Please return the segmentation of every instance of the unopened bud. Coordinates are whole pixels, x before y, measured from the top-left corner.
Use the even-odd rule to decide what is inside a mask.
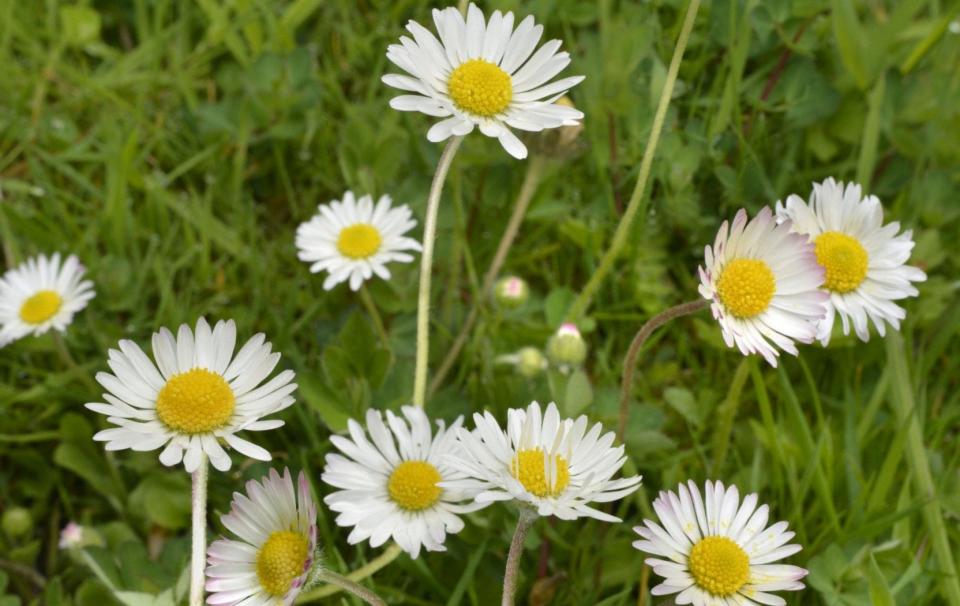
[[[84,537],[84,528],[80,525],[71,521],[61,531],[59,543],[59,547],[65,550],[79,547],[83,545]]]
[[[33,529],[33,519],[29,509],[17,506],[8,508],[3,514],[2,519],[2,527],[5,534],[11,538],[17,538],[29,534]]]
[[[527,300],[529,296],[529,288],[526,282],[521,278],[514,276],[509,276],[500,279],[496,284],[494,290],[495,299],[499,305],[509,309],[517,308],[523,305]]]
[[[546,368],[548,364],[546,359],[542,352],[537,348],[533,347],[524,347],[517,353],[518,357],[516,364],[517,371],[523,376],[529,378],[534,378],[541,374]]]
[[[587,352],[587,345],[576,326],[571,323],[564,323],[548,341],[546,351],[550,362],[562,369],[578,366],[584,362]]]

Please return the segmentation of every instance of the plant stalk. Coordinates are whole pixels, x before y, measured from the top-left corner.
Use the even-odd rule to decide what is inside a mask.
[[[338,587],[347,592],[352,594],[371,606],[386,606],[385,601],[372,591],[342,575],[333,572],[328,570],[323,570],[317,575],[317,579]]]
[[[204,606],[204,592],[206,548],[206,508],[208,475],[209,471],[206,453],[201,453],[201,458],[199,466],[196,471],[192,473],[192,541],[190,587],[189,602],[190,606]]]
[[[360,581],[372,575],[389,564],[401,554],[402,550],[399,545],[393,544],[379,556],[346,576],[349,581],[356,582]],[[334,595],[344,589],[341,585],[331,583],[300,594],[295,601],[296,604],[302,604]]]
[[[522,554],[524,541],[530,529],[538,516],[535,511],[527,507],[521,507],[517,525],[510,546],[505,569],[502,599],[502,606],[514,606],[516,589],[519,573],[519,565]]]

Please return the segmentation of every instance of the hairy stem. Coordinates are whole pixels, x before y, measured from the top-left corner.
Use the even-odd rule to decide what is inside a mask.
[[[454,136],[446,145],[440,159],[432,182],[427,205],[427,213],[424,226],[423,249],[421,261],[418,302],[416,354],[413,401],[416,406],[423,408],[425,404],[429,342],[428,330],[429,326],[430,291],[433,253],[436,235],[438,209],[444,183],[454,156],[462,141],[462,137]]]
[[[204,600],[204,585],[205,577],[204,573],[206,552],[206,510],[208,471],[207,456],[202,452],[199,466],[196,471],[192,473],[192,546],[189,606],[203,606]]]
[[[385,601],[372,591],[342,575],[324,569],[318,574],[317,578],[329,584],[334,585],[347,592],[352,594],[372,606],[386,606]]]
[[[375,329],[385,348],[389,349],[389,338],[384,326],[380,313],[372,299],[365,284],[359,289],[359,297],[362,304],[367,311],[373,322]]]
[[[486,303],[495,281],[500,272],[521,225],[531,201],[542,179],[547,161],[545,157],[535,154],[530,159],[526,173],[514,206],[513,212],[509,220],[490,265],[484,277],[480,291],[480,300],[475,302],[444,360],[430,383],[428,393],[432,394],[439,388],[455,362],[466,341],[483,305]]]
[[[379,556],[372,560],[362,567],[345,576],[349,581],[356,582],[360,581],[372,575],[389,564],[403,552],[399,545],[393,544]],[[336,594],[344,589],[341,585],[331,583],[300,594],[295,603],[300,604],[322,599]]]
[[[653,159],[657,148],[667,110],[671,100],[679,68],[700,4],[700,0],[691,0],[679,35],[656,111],[647,144],[642,158],[637,182],[625,212],[619,223],[610,246],[604,255],[598,267],[567,313],[567,321],[578,323],[589,306],[600,285],[610,271],[627,240],[633,221],[643,199],[650,173]]]
[[[536,512],[526,507],[522,507],[520,513],[517,524],[510,546],[505,569],[502,599],[502,606],[513,606],[514,602],[519,572],[519,565],[522,554],[524,541],[530,529],[538,516]]]
[[[630,345],[624,361],[624,368],[621,386],[620,408],[617,435],[622,442],[628,419],[630,398],[637,358],[642,347],[651,334],[659,327],[674,319],[697,312],[709,306],[709,301],[700,299],[672,307],[652,317],[639,329]]]

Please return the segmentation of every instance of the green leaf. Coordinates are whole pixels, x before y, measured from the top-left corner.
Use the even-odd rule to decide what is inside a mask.
[[[584,409],[592,403],[593,399],[593,389],[586,375],[581,369],[574,371],[567,382],[566,387],[563,404],[563,411],[565,416],[572,417],[579,415]]]
[[[703,412],[697,405],[696,399],[692,392],[686,388],[670,387],[664,391],[664,398],[668,405],[684,417],[690,424],[699,429],[702,424],[702,418]]]
[[[877,563],[873,553],[869,555],[868,573],[869,591],[872,606],[897,606],[891,590]]]
[[[833,3],[833,9],[831,13],[833,29],[841,59],[844,66],[852,76],[860,89],[866,89],[869,84],[865,55],[865,43],[863,31],[857,17],[853,3],[848,0],[842,0]]]
[[[185,474],[173,472],[171,473],[155,473],[144,478],[130,494],[130,507],[137,510],[141,511],[149,522],[168,529],[174,530],[187,527],[190,521],[191,506],[190,493],[190,484]]]
[[[318,413],[321,419],[328,429],[333,432],[340,432],[345,430],[347,426],[347,421],[350,417],[347,406],[343,404],[333,391],[319,380],[308,374],[303,374],[297,377],[298,385],[298,392],[305,402]]]
[[[100,39],[101,17],[97,11],[87,6],[65,6],[60,8],[60,16],[64,42],[71,46],[80,47],[96,42]]]

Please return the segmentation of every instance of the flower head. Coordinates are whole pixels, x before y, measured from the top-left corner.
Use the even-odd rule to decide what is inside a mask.
[[[75,314],[84,308],[95,295],[92,282],[83,279],[85,270],[76,256],[70,255],[61,265],[61,255],[55,252],[51,257],[39,255],[8,271],[0,279],[0,347],[30,334],[41,335],[52,329],[63,332],[72,321]]]
[[[721,482],[706,481],[704,501],[695,482],[679,485],[678,493],[663,490],[652,504],[661,524],[648,520],[633,529],[643,538],[632,544],[636,549],[666,559],[650,558],[645,561],[665,580],[651,590],[652,595],[676,595],[675,603],[702,606],[730,604],[783,604],[784,600],[768,592],[804,589],[801,579],[808,573],[804,568],[774,563],[799,551],[800,545],[786,544],[795,536],[782,521],[767,527],[769,508],[765,504],[757,507],[758,495],[750,493],[741,503],[736,486],[725,488]]]
[[[295,489],[289,469],[285,469],[282,477],[273,469],[259,482],[251,480],[246,485],[246,494],[234,493],[231,511],[221,517],[221,523],[239,539],[221,539],[212,543],[207,550],[206,590],[211,592],[207,604],[237,605],[242,604],[275,604],[285,606],[292,604],[307,580],[317,556],[317,510],[305,475],[300,472]]]
[[[357,198],[348,190],[341,201],[335,200],[326,205],[320,205],[317,215],[298,227],[296,238],[299,259],[311,263],[310,272],[326,271],[328,275],[323,284],[324,289],[329,290],[340,283],[349,280],[350,288],[355,291],[375,274],[384,279],[389,279],[391,275],[385,264],[393,261],[407,263],[414,259],[406,250],[420,251],[421,247],[418,242],[403,235],[417,224],[409,207],[405,204],[391,209],[391,197],[382,195],[375,206],[370,195]]]
[[[918,291],[912,283],[924,281],[927,275],[921,270],[906,264],[914,245],[911,229],[901,233],[898,221],[883,226],[883,208],[877,196],[862,197],[861,185],[850,183],[846,185],[829,178],[821,184],[814,183],[809,204],[796,195],[789,196],[785,204],[777,202],[777,216],[779,221],[790,221],[794,232],[808,237],[813,244],[817,263],[825,270],[825,280],[822,287],[829,295],[826,315],[818,324],[816,337],[825,345],[829,343],[836,316],[840,317],[844,334],[849,334],[851,326],[862,341],[869,340],[869,320],[883,336],[887,322],[896,329],[907,312],[893,301],[917,295]]]
[[[533,16],[528,16],[514,29],[514,13],[494,11],[488,21],[478,7],[471,3],[465,19],[455,7],[432,11],[439,39],[417,22],[411,20],[406,27],[414,38],[401,37],[400,43],[389,46],[387,58],[410,75],[390,74],[382,78],[387,85],[412,93],[395,97],[389,102],[392,108],[403,111],[416,111],[443,119],[429,130],[426,138],[436,143],[454,135],[466,135],[478,126],[483,134],[497,138],[509,154],[520,159],[527,157],[527,148],[511,130],[538,131],[577,124],[584,114],[568,105],[555,102],[583,79],[583,75],[549,81],[570,63],[569,53],[559,51],[560,40],[549,41],[534,52],[543,32],[543,25],[535,25]]]
[[[605,521],[621,520],[590,506],[594,502],[611,502],[632,493],[640,486],[640,476],[617,479],[611,478],[625,464],[624,446],[613,448],[614,432],[601,435],[602,427],[598,422],[589,429],[586,415],[575,419],[561,419],[556,404],[550,403],[543,415],[539,403],[533,402],[525,409],[509,409],[507,429],[503,430],[489,412],[474,415],[476,430],[457,430],[462,447],[451,456],[450,464],[469,477],[465,480],[446,482],[445,486],[477,491],[476,502],[485,504],[495,501],[516,500],[534,507],[540,515],[570,520],[586,516]]]
[[[353,527],[348,539],[352,545],[368,539],[372,547],[378,547],[392,537],[411,557],[417,558],[422,547],[429,551],[443,551],[447,533],[455,534],[465,526],[458,515],[478,509],[483,505],[465,502],[473,496],[471,491],[441,486],[441,482],[462,480],[465,476],[445,461],[457,447],[455,432],[460,428],[463,418],[457,418],[448,430],[440,420],[436,433],[432,433],[428,418],[421,408],[405,405],[400,416],[386,410],[386,425],[381,411],[369,409],[366,415],[366,430],[352,418],[348,424],[350,437],[330,436],[339,453],[328,454],[322,480],[338,489],[323,500],[333,511],[340,512],[335,522],[342,527]]]
[[[113,373],[100,372],[95,379],[108,391],[102,395],[107,403],[87,403],[86,408],[108,416],[108,421],[117,427],[98,432],[93,439],[107,442],[106,450],[150,451],[165,446],[159,457],[163,465],[172,466],[183,462],[188,473],[196,470],[204,452],[218,470],[229,470],[232,461],[221,445],[220,440],[245,455],[264,461],[271,460],[270,452],[235,435],[242,430],[258,431],[281,427],[284,421],[262,419],[294,403],[292,393],[296,388],[293,371],[286,369],[261,386],[281,359],[262,333],[255,335],[234,355],[236,329],[234,321],[219,321],[212,330],[204,318],[199,318],[195,331],[185,324],[180,326],[176,337],[165,327],[152,336],[154,362],[133,341],[121,340],[118,350],[110,350],[108,363]]]
[[[746,211],[740,209],[729,228],[727,222],[722,223],[713,247],[705,246],[705,265],[698,268],[701,280],[699,291],[704,298],[712,302],[713,316],[720,324],[724,340],[729,347],[737,346],[744,355],[759,353],[773,366],[777,366],[778,348],[794,355],[798,353],[794,342],[811,343],[816,333],[816,322],[826,314],[826,295],[819,288],[824,279],[823,269],[817,264],[813,246],[802,237],[792,233],[790,223],[776,224],[771,210],[765,206],[753,220],[748,221]]]

